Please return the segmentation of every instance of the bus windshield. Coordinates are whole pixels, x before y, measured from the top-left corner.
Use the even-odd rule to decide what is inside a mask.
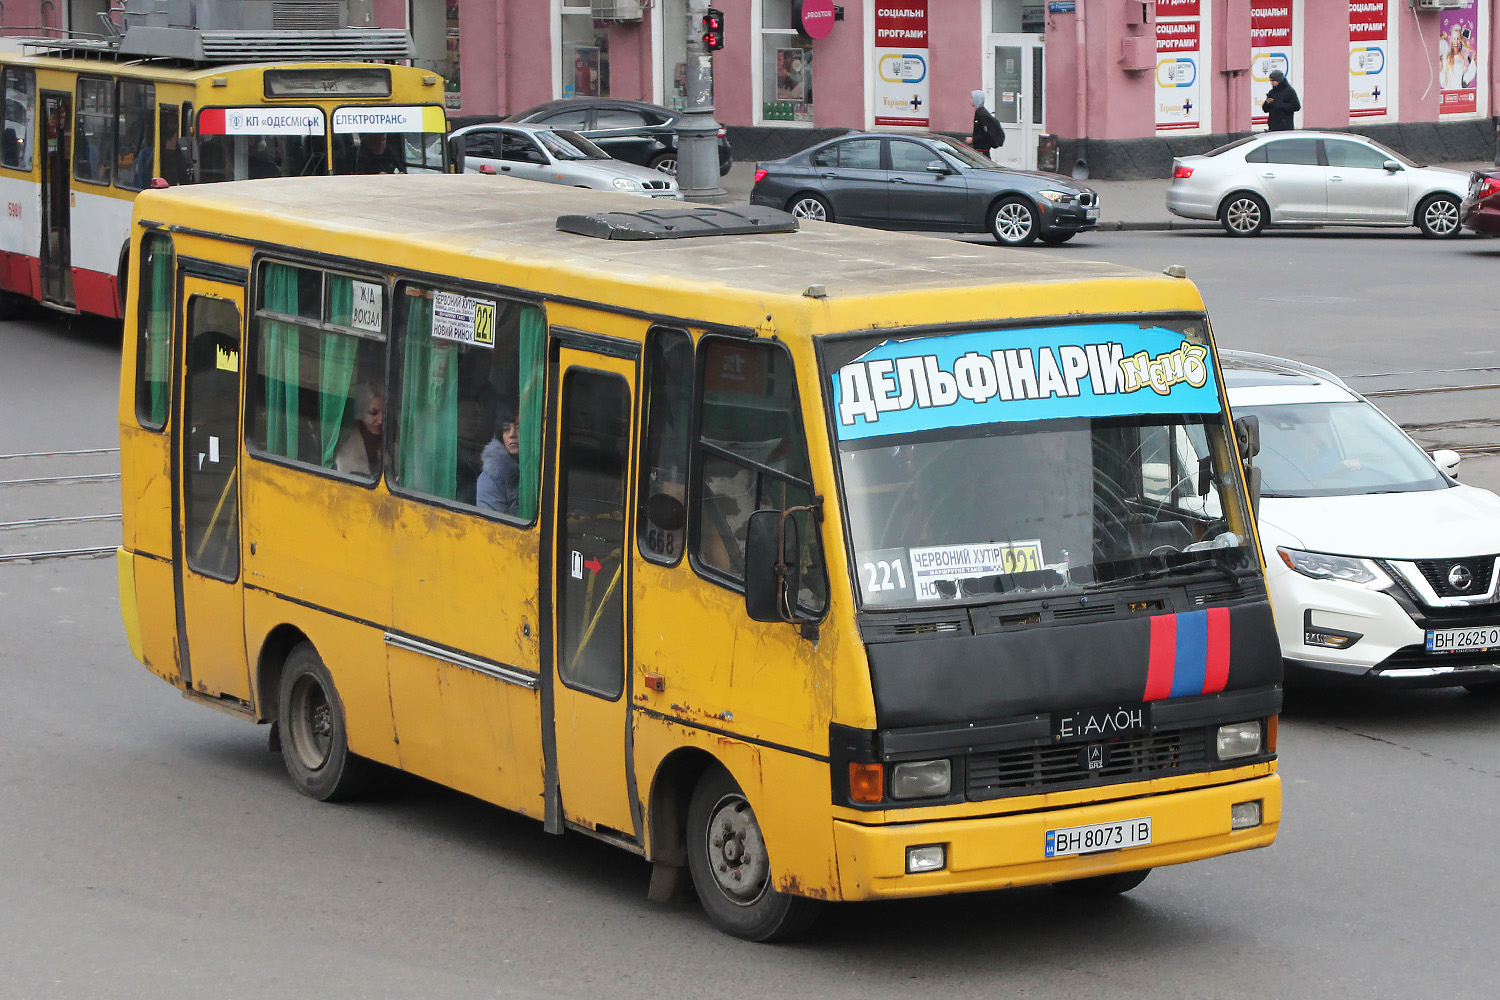
[[[842,487],[860,596],[865,606],[987,602],[1215,576],[1235,581],[1255,566],[1246,510],[1208,348],[1202,341],[1200,324],[1112,323],[841,343],[834,350],[853,359],[837,368],[829,383],[839,447]]]

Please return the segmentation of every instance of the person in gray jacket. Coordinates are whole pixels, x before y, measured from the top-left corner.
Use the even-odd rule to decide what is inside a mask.
[[[481,453],[482,466],[476,489],[476,500],[479,507],[513,515],[517,514],[519,502],[519,431],[518,406],[509,402],[501,407],[494,436]]]

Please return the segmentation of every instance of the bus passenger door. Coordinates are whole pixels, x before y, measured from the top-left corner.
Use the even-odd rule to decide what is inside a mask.
[[[70,239],[71,211],[71,168],[70,145],[72,130],[72,94],[62,92],[42,91],[43,125],[42,132],[46,145],[42,152],[40,276],[43,301],[72,308],[74,300]]]
[[[181,324],[183,349],[181,415],[174,425],[174,555],[178,649],[183,681],[195,692],[212,697],[233,699],[249,706],[250,694],[240,590],[240,484],[238,474],[241,347],[243,288],[186,276],[183,280]]]
[[[629,473],[635,362],[564,348],[560,352],[557,433],[557,487],[553,520],[553,661],[548,679],[551,692],[550,733],[562,819],[601,832],[640,840],[629,760],[629,543],[632,536]]]

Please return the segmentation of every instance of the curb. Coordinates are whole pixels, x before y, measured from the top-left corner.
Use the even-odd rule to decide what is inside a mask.
[[[1215,230],[1221,228],[1217,222],[1190,220],[1168,220],[1156,222],[1127,222],[1123,221],[1103,222],[1096,226],[1096,230],[1111,231],[1140,232],[1186,230]]]

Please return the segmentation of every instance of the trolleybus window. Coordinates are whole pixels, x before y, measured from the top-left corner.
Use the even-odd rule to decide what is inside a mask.
[[[156,171],[154,152],[155,146],[155,87],[150,83],[120,79],[118,83],[118,122],[115,178],[117,187],[138,191],[149,186]]]
[[[14,67],[5,67],[3,77],[5,99],[3,138],[0,142],[0,165],[14,169],[31,171],[35,115],[35,79],[33,70]]]
[[[74,146],[74,174],[77,179],[94,184],[109,184],[114,153],[114,84],[110,79],[82,78],[78,80]]]
[[[392,329],[396,347],[392,373],[395,443],[393,481],[404,490],[530,521],[536,516],[540,464],[545,326],[542,311],[537,306],[406,283],[398,285]]]
[[[251,426],[247,439],[254,450],[370,481],[380,477],[384,418],[385,337],[383,327],[385,287],[380,283],[364,278],[268,261],[260,266],[253,373],[250,380]]]
[[[672,566],[680,560],[684,548],[687,470],[691,435],[693,348],[691,337],[681,330],[653,326],[646,339],[646,421],[641,483],[641,510],[638,519],[639,544],[644,557]]]
[[[173,312],[173,253],[170,238],[158,233],[149,233],[142,237],[139,282],[139,337],[137,367],[137,418],[143,427],[159,429],[165,425],[168,409],[171,372],[170,344]]]

